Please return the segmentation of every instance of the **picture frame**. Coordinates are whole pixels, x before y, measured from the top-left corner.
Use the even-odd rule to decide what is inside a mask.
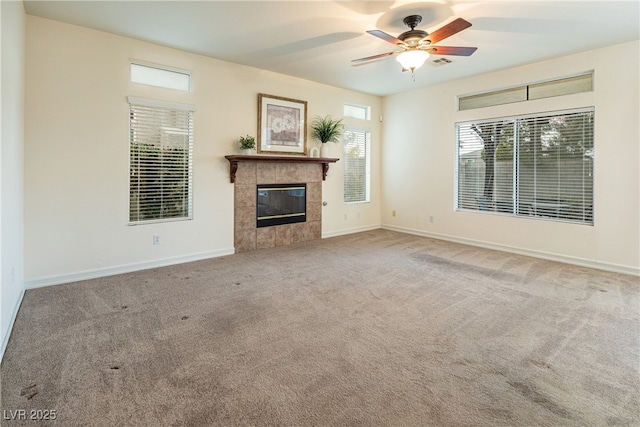
[[[300,100],[265,94],[259,93],[258,98],[258,136],[257,153],[263,153],[297,155],[306,155],[307,129],[307,101]]]

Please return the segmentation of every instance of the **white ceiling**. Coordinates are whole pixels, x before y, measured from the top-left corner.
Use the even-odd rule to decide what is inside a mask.
[[[640,39],[640,4],[637,0],[623,1],[600,1],[440,0],[425,2],[391,1],[52,1],[24,1],[26,13],[148,41],[220,59],[375,95],[387,95],[459,78]],[[471,27],[438,43],[443,46],[474,46],[479,48],[471,57],[447,57],[452,63],[440,66],[432,63],[439,56],[431,56],[426,65],[416,71],[415,80],[391,57],[353,66],[350,60],[396,50],[395,46],[366,33],[366,30],[379,29],[395,36],[408,29],[402,22],[404,16],[420,14],[424,18],[418,28],[430,33],[457,17],[461,17],[472,23]]]

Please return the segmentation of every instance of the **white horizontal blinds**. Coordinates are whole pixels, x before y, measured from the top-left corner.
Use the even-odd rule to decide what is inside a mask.
[[[500,120],[484,122],[470,122],[457,125],[458,141],[457,200],[458,208],[488,211],[495,211],[513,213],[514,173],[514,131],[515,121],[511,119]]]
[[[593,110],[526,118],[519,121],[518,156],[518,214],[527,215],[588,223],[593,224],[593,176],[594,150],[593,123],[594,115]]]
[[[586,109],[524,117],[461,123],[457,125],[458,160],[457,171],[457,208],[577,222],[593,224],[593,164],[594,160],[593,139],[593,109]]]
[[[344,134],[344,203],[352,203],[369,202],[370,172],[370,153],[371,133],[365,130],[349,129],[345,129]]]
[[[146,221],[177,219],[188,219],[192,217],[192,185],[193,111],[185,108],[178,108],[174,105],[163,106],[155,102],[134,101],[130,101],[130,222],[134,223]]]

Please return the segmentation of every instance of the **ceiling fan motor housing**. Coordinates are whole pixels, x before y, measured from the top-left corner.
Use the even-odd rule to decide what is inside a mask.
[[[411,28],[409,30],[402,33],[397,38],[405,43],[411,47],[417,46],[419,42],[423,39],[428,36],[428,33],[422,30],[416,30],[415,27],[421,22],[422,18],[420,15],[410,15],[403,19],[404,24]]]
[[[420,30],[410,30],[398,35],[398,39],[410,46],[415,46],[423,39],[428,36],[427,32]]]

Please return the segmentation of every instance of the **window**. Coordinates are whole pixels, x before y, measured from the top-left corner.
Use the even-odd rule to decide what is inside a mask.
[[[130,97],[130,199],[129,220],[131,225],[151,221],[162,221],[192,218],[192,180],[193,108],[176,104],[163,103]]]
[[[343,113],[344,117],[350,117],[363,120],[370,120],[371,110],[370,106],[364,106],[352,104],[345,103],[344,106]]]
[[[457,178],[457,210],[471,210],[593,224],[594,112],[593,108],[480,121],[475,121],[456,124],[457,138]]]
[[[365,130],[351,129],[346,128],[344,132],[344,203],[361,203],[370,201],[370,167],[371,133]]]
[[[132,82],[172,89],[190,92],[192,88],[192,76],[190,71],[175,69],[156,65],[152,65],[135,62],[130,62],[130,78]]]
[[[593,87],[593,71],[586,73],[570,77],[555,79],[537,83],[533,83],[505,89],[495,90],[479,94],[459,97],[458,101],[460,111],[504,104],[544,98],[591,91]]]

